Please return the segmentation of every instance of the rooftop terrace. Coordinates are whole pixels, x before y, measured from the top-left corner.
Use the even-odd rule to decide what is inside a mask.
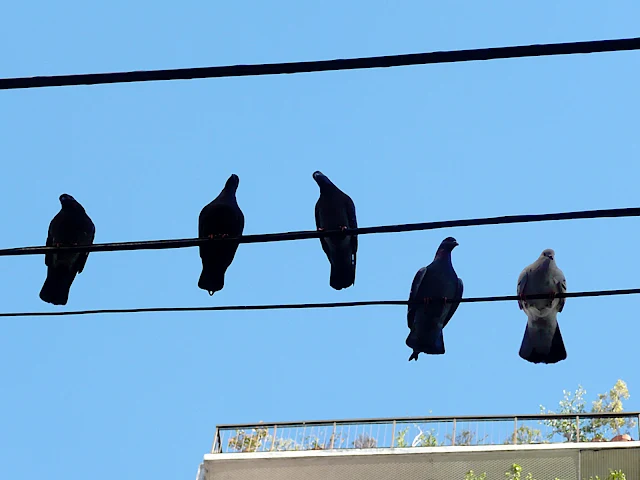
[[[376,449],[456,446],[518,445],[566,443],[623,441],[638,440],[640,436],[639,426],[640,412],[584,413],[576,415],[554,414],[479,416],[388,418],[311,421],[224,425],[217,426],[211,453],[242,453],[325,450]]]

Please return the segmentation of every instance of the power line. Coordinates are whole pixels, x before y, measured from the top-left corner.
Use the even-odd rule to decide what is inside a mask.
[[[558,43],[433,52],[330,60],[225,66],[120,72],[10,78],[0,79],[0,89],[19,89],[61,86],[68,86],[193,79],[287,74],[391,67],[513,58],[625,51],[640,49],[640,38]]]
[[[87,315],[98,314],[129,313],[191,312],[204,311],[243,311],[266,310],[284,310],[359,307],[366,306],[400,306],[409,304],[408,300],[374,300],[370,301],[335,302],[323,303],[283,304],[257,305],[239,305],[196,307],[162,307],[115,309],[103,309],[68,311],[36,312],[10,312],[0,313],[0,317],[29,317],[52,316]],[[555,294],[556,298],[570,298],[593,297],[636,294],[640,294],[640,288],[626,289],[561,293]],[[508,296],[470,297],[461,299],[460,303],[473,303],[511,301],[518,300],[519,296],[507,295]],[[526,295],[528,300],[551,298],[548,294]],[[453,299],[446,299],[446,303],[454,303]],[[411,302],[420,305],[423,302]],[[444,299],[433,299],[440,302]]]
[[[640,208],[621,208],[619,209],[605,209],[544,214],[518,215],[469,219],[378,226],[353,229],[325,231],[300,231],[277,233],[247,235],[239,237],[217,238],[198,238],[111,243],[58,247],[51,247],[43,246],[0,249],[0,256],[34,255],[57,252],[73,252],[86,251],[90,252],[113,251],[148,250],[171,249],[193,247],[212,242],[238,241],[240,243],[261,243],[287,241],[355,234],[359,235],[385,233],[393,233],[473,226],[581,219],[632,217],[640,216]]]

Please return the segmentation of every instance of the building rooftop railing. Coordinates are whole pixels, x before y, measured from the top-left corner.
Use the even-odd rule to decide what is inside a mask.
[[[395,448],[519,444],[534,444],[576,442],[597,442],[639,440],[640,436],[640,412],[616,412],[610,413],[549,414],[485,416],[442,416],[333,420],[217,425],[211,453],[240,453],[377,448]]]

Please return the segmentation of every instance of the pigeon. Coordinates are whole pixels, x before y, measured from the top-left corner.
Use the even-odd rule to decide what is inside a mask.
[[[95,235],[95,227],[92,221],[81,204],[68,194],[62,194],[59,198],[61,209],[50,222],[46,246],[59,246],[92,245]],[[47,275],[39,295],[42,300],[53,305],[66,305],[71,286],[77,274],[82,272],[90,252],[71,252],[69,253],[45,253],[45,264],[47,268]]]
[[[351,198],[332,183],[330,179],[319,171],[315,171],[313,177],[320,189],[320,196],[315,206],[315,218],[318,231],[356,229],[357,223],[355,205]],[[345,289],[355,284],[356,258],[358,243],[357,235],[343,235],[320,238],[321,245],[331,265],[330,286],[336,290]]]
[[[418,270],[413,280],[409,298],[409,302],[423,301],[423,304],[408,304],[407,322],[410,332],[406,340],[406,345],[414,350],[408,360],[418,360],[419,353],[438,355],[445,353],[443,330],[458,308],[463,292],[463,283],[454,270],[451,259],[451,253],[454,248],[459,245],[455,238],[447,237],[441,243],[431,264]],[[452,303],[445,303],[443,299],[458,300]]]
[[[199,238],[214,238],[237,237],[242,235],[244,227],[244,216],[236,201],[236,193],[239,183],[239,177],[233,173],[226,182],[225,186],[217,197],[202,209],[199,216]],[[224,279],[226,271],[231,264],[238,248],[239,242],[233,242],[216,242],[200,245],[199,249],[202,262],[202,271],[198,283],[198,287],[207,291],[211,295],[224,288]]]
[[[566,298],[557,298],[555,294],[566,292],[567,286],[565,276],[555,263],[555,252],[551,249],[545,249],[537,260],[522,271],[518,279],[517,290],[519,308],[527,314],[527,324],[519,353],[520,357],[532,363],[539,363],[552,364],[564,360],[567,356],[557,319],[557,314],[563,310]],[[527,300],[526,295],[547,294],[548,298]]]

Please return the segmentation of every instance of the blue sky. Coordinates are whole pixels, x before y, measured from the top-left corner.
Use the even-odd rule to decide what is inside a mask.
[[[314,228],[313,208],[319,192],[310,174],[319,168],[355,200],[360,226],[488,216],[638,206],[638,53],[628,52],[297,75],[41,89],[0,92],[3,169],[2,247],[42,245],[62,192],[76,196],[96,223],[96,242],[195,237],[199,210],[218,194],[231,172],[240,176],[238,200],[246,218],[245,234]],[[640,332],[634,296],[570,300],[559,318],[569,358],[554,366],[531,365],[517,357],[526,319],[514,302],[462,305],[445,331],[446,355],[408,363],[406,308],[397,307],[296,311],[155,314],[3,319],[0,337],[0,477],[16,480],[37,477],[80,479],[90,467],[93,478],[190,478],[210,447],[216,423],[383,416],[536,413],[540,403],[555,408],[564,390],[582,383],[592,396],[624,378],[631,391],[628,410],[640,410],[640,379],[635,352]],[[102,5],[72,0],[7,3],[0,19],[0,40],[4,49],[0,76],[6,77],[322,59],[636,36],[640,5],[636,1],[496,2],[273,1],[195,2],[112,1]],[[406,299],[415,270],[430,262],[439,242],[450,234],[460,241],[452,260],[469,296],[514,294],[518,273],[546,248],[553,248],[571,291],[637,287],[637,219],[615,219],[467,228],[361,237],[356,286],[340,293],[328,287],[329,267],[318,240],[240,246],[223,291],[212,297],[197,287],[200,264],[197,249],[92,254],[73,285],[67,309]],[[54,311],[37,297],[46,273],[42,256],[2,258],[2,311]]]

